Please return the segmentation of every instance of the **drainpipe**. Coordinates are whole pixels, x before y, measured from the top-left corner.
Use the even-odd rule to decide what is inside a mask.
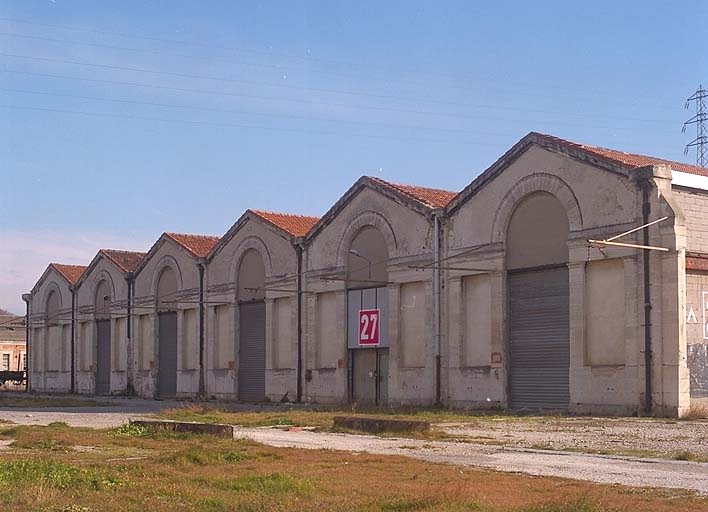
[[[128,300],[127,303],[127,325],[126,329],[127,333],[127,345],[128,349],[127,370],[127,390],[129,394],[133,395],[135,392],[133,380],[134,376],[134,360],[135,348],[132,341],[132,297],[133,279],[134,277],[132,272],[128,272],[126,276]]]
[[[199,396],[204,399],[206,390],[205,381],[204,356],[205,345],[204,330],[205,326],[204,321],[205,316],[204,311],[204,289],[205,267],[205,259],[202,258],[198,263],[199,273],[199,327],[199,367],[200,371],[199,380]]]
[[[441,328],[441,319],[440,298],[441,288],[440,269],[439,265],[440,261],[440,235],[441,230],[439,217],[439,213],[433,214],[434,226],[434,261],[433,284],[434,312],[434,339],[435,361],[435,405],[441,405],[441,350],[440,346]]]
[[[26,347],[25,351],[26,369],[26,391],[30,391],[31,387],[30,386],[30,348],[31,344],[30,335],[31,331],[30,326],[31,294],[26,293],[22,295],[23,302],[24,300],[26,304]]]
[[[644,293],[644,339],[645,385],[645,413],[649,416],[652,412],[652,346],[651,313],[652,308],[651,299],[650,250],[644,248],[643,253]],[[647,179],[642,185],[643,206],[642,206],[643,224],[648,224],[651,209],[650,200],[651,182]],[[649,228],[643,229],[643,244],[648,247],[650,243]]]
[[[75,343],[75,315],[76,291],[73,285],[70,287],[71,297],[71,340],[70,344],[71,350],[71,379],[70,392],[71,394],[75,393],[76,364]]]
[[[303,252],[302,246],[296,242],[295,248],[297,263],[296,288],[297,300],[297,361],[296,376],[297,380],[296,387],[296,402],[299,403],[302,401],[302,274]]]

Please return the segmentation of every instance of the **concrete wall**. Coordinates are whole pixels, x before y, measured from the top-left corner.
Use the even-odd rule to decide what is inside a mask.
[[[71,387],[71,309],[72,299],[68,283],[54,270],[50,268],[40,283],[34,288],[30,309],[31,344],[30,355],[30,388],[39,392],[68,392]],[[59,304],[58,317],[54,325],[48,325],[46,311],[47,298],[52,291],[59,297]]]
[[[686,248],[687,251],[708,253],[708,217],[708,191],[702,191],[678,187],[672,187],[672,194],[685,216],[687,233]]]
[[[128,285],[125,274],[106,258],[100,256],[94,267],[84,276],[76,293],[77,318],[76,336],[77,366],[76,379],[77,393],[95,394],[96,360],[96,348],[97,344],[95,320],[95,300],[98,286],[102,283],[108,283],[111,304],[109,314],[111,325],[111,394],[123,394],[128,392],[129,371],[128,364],[129,354],[127,324]]]
[[[194,397],[199,393],[199,358],[198,313],[199,272],[196,259],[169,238],[163,237],[163,243],[146,261],[135,277],[134,286],[134,308],[133,337],[135,344],[133,367],[135,368],[134,385],[137,393],[141,396],[150,397],[155,396],[158,367],[158,320],[156,306],[156,296],[158,281],[162,271],[169,266],[176,274],[178,291],[175,295],[175,302],[171,307],[177,311],[177,396]]]
[[[687,309],[686,314],[687,346],[687,357],[690,374],[690,395],[692,399],[708,399],[708,272],[691,271],[687,272],[686,279]]]
[[[523,152],[501,163],[503,169],[443,220],[442,256],[447,258],[442,273],[441,401],[446,405],[469,407],[506,407],[509,376],[507,271],[511,268],[568,261],[570,305],[570,410],[580,412],[634,414],[647,402],[645,376],[644,253],[627,247],[588,248],[588,239],[604,239],[642,224],[641,180],[650,182],[650,220],[667,215],[669,219],[648,229],[651,243],[670,250],[649,252],[652,400],[656,414],[680,415],[688,408],[689,396],[708,396],[708,376],[703,377],[708,360],[704,294],[708,289],[706,273],[685,272],[684,251],[708,252],[708,195],[670,186],[670,171],[660,167],[624,172],[605,169],[532,144]],[[316,403],[344,403],[348,402],[347,275],[352,285],[353,265],[366,266],[349,252],[359,233],[368,228],[371,240],[383,240],[387,263],[374,263],[373,274],[384,276],[389,352],[388,404],[432,405],[436,389],[432,271],[412,268],[433,261],[432,211],[422,211],[367,186],[352,194],[310,239],[305,240],[302,306],[303,340],[303,400]],[[263,262],[266,283],[259,297],[266,301],[266,397],[273,401],[296,399],[297,335],[296,252],[291,238],[250,212],[245,214],[207,264],[205,337],[206,395],[223,399],[238,398],[239,301],[250,285],[238,275],[243,255],[255,251]],[[198,261],[169,239],[164,239],[135,278],[132,348],[127,346],[127,321],[121,308],[111,321],[114,342],[112,390],[119,393],[127,387],[129,367],[134,367],[134,387],[141,396],[154,395],[158,356],[155,299],[158,276],[165,267],[174,269],[177,281],[178,395],[195,396],[199,389]],[[39,390],[68,390],[70,292],[64,280],[51,270],[35,290],[32,302],[32,385]],[[77,355],[77,382],[80,393],[94,390],[95,338],[92,310],[95,286],[102,276],[111,280],[115,302],[127,296],[125,281],[109,264],[100,262],[78,290]],[[567,218],[567,239],[548,255],[538,212],[555,208]],[[43,325],[44,302],[50,288],[60,294],[62,314],[57,326]],[[521,246],[508,247],[510,221],[519,204],[527,205],[510,229],[520,231]],[[642,243],[641,232],[624,237],[622,241]],[[353,280],[359,286],[366,277],[360,268]],[[554,207],[538,205],[550,196]]]
[[[209,262],[207,268],[208,298],[206,329],[207,395],[232,400],[238,398],[238,360],[239,346],[238,289],[242,287],[242,295],[254,292],[243,291],[244,283],[238,283],[239,267],[245,254],[255,250],[262,259],[265,267],[266,289],[271,288],[284,291],[264,291],[266,303],[266,397],[274,401],[286,400],[294,401],[296,396],[297,313],[296,306],[295,281],[297,266],[296,254],[290,238],[279,230],[269,225],[253,214],[246,214],[243,225]]]
[[[309,293],[305,300],[306,335],[306,355],[304,393],[306,399],[313,402],[330,403],[345,403],[348,397],[347,370],[347,300],[345,279],[350,258],[349,251],[358,233],[364,228],[375,228],[383,235],[389,260],[386,270],[388,277],[388,323],[381,329],[387,329],[390,342],[388,400],[390,404],[430,404],[435,400],[434,355],[432,339],[432,271],[415,271],[410,266],[431,261],[433,245],[433,230],[431,221],[420,213],[366,186],[354,196],[308,243],[305,254],[306,270],[305,286]],[[425,319],[425,324],[419,325],[419,317],[413,318],[409,310],[400,308],[412,305],[413,296],[417,297],[414,311]],[[335,281],[328,282],[320,279],[325,276],[336,277]],[[357,273],[355,279],[363,279],[362,273]],[[367,262],[357,261],[358,266],[365,266]]]
[[[456,211],[449,220],[445,254],[450,255],[477,248],[473,253],[448,262],[449,266],[488,269],[475,271],[454,270],[445,272],[445,311],[447,331],[444,351],[448,356],[444,380],[449,404],[507,406],[508,352],[505,341],[507,329],[506,255],[505,244],[509,219],[517,204],[526,197],[542,192],[554,195],[565,208],[570,227],[567,243],[569,256],[571,359],[570,378],[571,410],[582,412],[633,413],[640,409],[644,401],[644,351],[643,284],[641,254],[632,249],[607,247],[603,254],[587,245],[587,238],[606,238],[641,224],[641,193],[636,181],[641,176],[638,170],[631,175],[597,168],[566,155],[532,145]],[[652,241],[672,249],[668,254],[651,252],[653,348],[653,401],[658,411],[676,415],[686,407],[685,379],[687,373],[681,357],[682,325],[679,313],[682,306],[682,216],[673,199],[664,170],[650,177],[655,192],[651,194],[652,218],[669,215],[671,220],[649,229]],[[480,324],[479,348],[470,349],[467,339],[478,331],[469,323]],[[469,277],[474,274],[485,276],[476,289]],[[636,235],[630,235],[622,241],[642,243]],[[481,295],[487,293],[492,295],[485,305]],[[468,359],[468,354],[475,354],[474,367]],[[493,357],[485,362],[481,359],[485,352]],[[491,314],[491,327],[484,317]]]

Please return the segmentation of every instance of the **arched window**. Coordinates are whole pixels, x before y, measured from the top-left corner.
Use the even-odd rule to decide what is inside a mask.
[[[162,271],[158,280],[157,293],[157,309],[161,311],[176,310],[176,303],[178,287],[177,280],[177,276],[174,270],[170,267],[165,267]]]
[[[59,325],[59,314],[61,307],[61,299],[58,292],[55,290],[51,290],[47,297],[45,309],[46,317],[46,325],[50,326]]]
[[[347,264],[347,278],[348,288],[369,288],[385,286],[388,279],[388,251],[385,238],[379,230],[370,226],[366,226],[359,231],[352,242],[348,255]]]
[[[506,265],[509,270],[567,263],[568,259],[568,251],[567,242],[569,231],[569,223],[565,208],[555,196],[545,192],[536,192],[527,196],[519,202],[512,215],[507,230]]]
[[[101,320],[110,319],[111,313],[112,296],[110,283],[107,279],[103,279],[96,289],[94,300],[94,315],[96,320]]]
[[[238,282],[237,299],[239,302],[265,300],[265,266],[260,253],[254,249],[249,249],[243,256],[240,263],[238,273]]]

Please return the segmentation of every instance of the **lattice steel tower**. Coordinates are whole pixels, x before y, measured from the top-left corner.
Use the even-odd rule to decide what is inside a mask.
[[[708,129],[706,125],[708,124],[708,111],[706,99],[708,98],[708,92],[700,85],[697,91],[686,100],[685,108],[688,109],[691,103],[695,101],[696,109],[696,114],[690,119],[684,123],[682,131],[685,132],[688,125],[692,124],[696,124],[697,135],[695,139],[686,145],[684,154],[688,154],[691,147],[696,147],[696,161],[697,165],[704,168],[708,166]]]

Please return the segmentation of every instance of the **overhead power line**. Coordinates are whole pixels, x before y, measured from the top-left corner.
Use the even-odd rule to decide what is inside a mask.
[[[684,154],[688,154],[691,147],[696,147],[696,164],[701,167],[705,168],[708,164],[708,109],[706,105],[706,100],[708,97],[708,92],[700,84],[698,90],[686,100],[685,107],[687,110],[691,103],[695,103],[696,113],[693,117],[686,121],[683,125],[682,131],[685,132],[688,125],[696,124],[696,138],[685,146]]]
[[[477,135],[492,135],[505,136],[509,134],[494,132],[462,129],[421,125],[410,125],[376,122],[378,121],[364,121],[300,115],[221,108],[182,104],[145,101],[63,93],[10,88],[0,88],[0,92],[4,92],[75,99],[100,102],[155,107],[165,109],[190,110],[226,114],[238,114],[252,116],[261,116],[319,122],[351,124],[394,129],[435,131],[441,132]],[[526,123],[529,119],[517,119],[501,118],[505,121]],[[478,116],[469,116],[467,118],[487,121],[493,118]],[[570,123],[562,120],[563,125],[577,125],[588,126],[588,123]]]
[[[362,73],[347,72],[330,70],[326,69],[259,62],[236,60],[232,57],[208,55],[196,55],[172,52],[162,49],[129,47],[100,43],[62,39],[30,34],[23,34],[12,32],[0,32],[0,36],[12,37],[22,39],[46,41],[58,44],[102,48],[122,51],[155,55],[164,55],[200,61],[216,61],[232,63],[241,66],[269,69],[279,72],[290,71],[339,76],[351,78],[362,78]],[[565,88],[558,86],[546,84],[541,86],[537,84],[521,83],[521,86],[533,88],[533,90],[521,90],[517,87],[513,88],[515,95],[557,99],[557,93],[542,94],[547,89],[554,89],[573,93],[579,97],[597,98],[598,91],[583,93],[574,88]],[[469,85],[462,85],[458,82],[476,78],[462,74],[452,83],[448,81],[444,82],[445,87],[459,90],[470,91],[474,89]],[[386,70],[387,74],[368,73],[365,77],[366,81],[377,80],[391,80],[388,74],[390,70]],[[409,77],[402,82],[406,85],[427,85],[427,83],[413,80]],[[674,110],[674,106],[661,106],[654,102],[654,106],[660,108]],[[609,97],[616,97],[614,93],[605,92],[599,94]],[[495,86],[495,91],[500,92],[505,88],[501,86]],[[479,108],[498,108],[494,105],[484,105]],[[454,75],[442,74],[446,79]],[[349,64],[346,69],[352,69]],[[510,85],[506,79],[505,84]],[[420,73],[412,76],[417,77]]]
[[[248,54],[260,57],[271,57],[338,66],[349,71],[355,68],[368,71],[375,69],[389,73],[391,67],[373,66],[369,61],[365,64],[349,61],[345,61],[316,57],[312,55],[301,55],[251,49],[207,43],[195,40],[182,40],[148,35],[107,30],[45,23],[28,20],[5,17],[0,17],[0,22],[23,24],[75,32],[87,33],[133,40],[138,39],[163,43],[213,49],[236,53]],[[413,78],[423,75],[457,80],[477,80],[478,76],[471,73],[448,73],[417,67],[413,68],[397,67],[394,71],[405,73]],[[613,98],[617,96],[615,92],[594,89],[583,96],[596,98],[600,95]],[[574,87],[564,87],[550,83],[541,85],[542,88],[577,93],[578,89]],[[349,73],[336,72],[329,70],[312,70],[308,68],[308,71],[315,71],[319,73],[338,74],[345,76],[354,76]],[[539,84],[515,81],[515,85],[523,87],[538,88]],[[449,87],[466,89],[466,87],[453,83],[447,83]],[[523,94],[530,94],[517,88],[513,90],[516,95]],[[145,51],[168,53],[163,50],[150,49]],[[665,104],[663,108],[673,110],[673,105]],[[84,43],[64,41],[64,44],[82,44]],[[509,83],[508,77],[504,77],[504,82]],[[654,106],[659,106],[655,101]],[[134,51],[143,51],[138,49]]]
[[[317,130],[308,130],[297,128],[293,128],[235,123],[228,123],[164,118],[96,112],[79,111],[35,106],[0,104],[0,108],[58,113],[94,117],[101,117],[154,122],[209,126],[231,128],[237,128],[298,133],[317,135],[356,137],[397,140],[406,142],[417,141],[444,143],[450,143],[451,139],[433,139],[421,137],[410,137],[390,135],[382,135],[366,133],[345,133]],[[464,144],[483,145],[488,145],[489,141],[473,141],[465,140]],[[506,135],[496,134],[502,136],[511,136],[511,134]]]

